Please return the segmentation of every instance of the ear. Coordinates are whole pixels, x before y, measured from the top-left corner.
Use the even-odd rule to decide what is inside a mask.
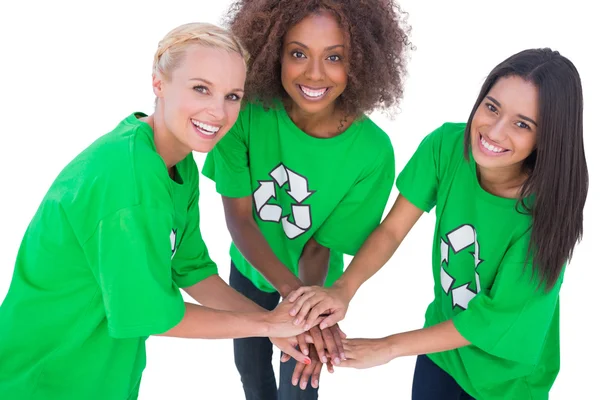
[[[164,96],[164,90],[163,83],[164,83],[163,79],[159,74],[153,73],[152,76],[152,83],[153,91],[156,97],[160,98]]]

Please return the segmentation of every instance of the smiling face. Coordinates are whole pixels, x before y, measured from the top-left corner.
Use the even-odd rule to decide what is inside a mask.
[[[281,61],[281,78],[284,89],[298,107],[307,114],[314,114],[329,110],[333,111],[336,100],[346,88],[348,76],[343,61],[345,54],[344,34],[334,16],[328,12],[309,15],[289,30],[284,37]]]
[[[176,153],[185,155],[192,151],[208,153],[232,126],[236,120],[239,112],[246,74],[244,60],[239,54],[216,48],[199,45],[192,45],[187,49],[183,60],[179,66],[170,73],[169,80],[156,73],[153,78],[154,93],[162,104],[164,124],[173,140],[169,140],[173,147],[177,148]]]
[[[472,119],[470,137],[473,157],[478,165],[489,170],[520,167],[525,159],[534,151],[537,141],[538,117],[538,89],[534,84],[516,76],[507,76],[499,79],[490,90],[477,109]]]

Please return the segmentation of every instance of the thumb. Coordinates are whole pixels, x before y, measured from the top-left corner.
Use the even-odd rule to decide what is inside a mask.
[[[311,363],[311,359],[291,345],[287,346],[284,348],[279,349],[284,353],[281,358],[281,362],[286,362],[293,357],[299,363],[307,365]]]
[[[322,330],[333,326],[343,319],[343,318],[340,312],[336,311],[325,318],[323,320],[319,325],[320,329]]]

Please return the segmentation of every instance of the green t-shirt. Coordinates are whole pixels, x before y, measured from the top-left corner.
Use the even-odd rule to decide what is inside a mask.
[[[397,179],[397,186],[401,194],[416,206],[427,212],[436,207],[436,225],[433,243],[434,300],[427,309],[425,326],[430,326],[452,319],[458,331],[473,344],[459,349],[428,355],[432,360],[451,375],[468,393],[479,400],[498,399],[546,399],[559,369],[559,314],[558,300],[562,279],[547,293],[540,287],[537,276],[533,277],[532,265],[527,255],[530,234],[531,216],[516,210],[517,200],[497,197],[485,191],[479,184],[474,160],[466,161],[463,155],[463,138],[465,124],[447,123],[426,137]]]
[[[155,149],[151,127],[136,118],[142,114],[132,114],[76,157],[59,175],[47,193],[26,232],[19,250],[11,286],[0,310],[0,397],[4,400],[67,399],[136,399],[145,361],[145,341],[149,335],[163,333],[177,324],[184,315],[184,303],[178,287],[189,286],[217,272],[215,264],[211,261],[199,231],[198,187],[199,179],[197,167],[191,154],[178,164],[175,180],[170,179],[165,163]]]
[[[259,228],[279,260],[298,276],[298,262],[305,244],[312,236],[318,243],[332,250],[326,285],[330,285],[343,273],[343,254],[355,254],[364,241],[380,221],[393,185],[395,170],[393,147],[388,136],[367,117],[354,122],[345,132],[333,138],[321,139],[308,135],[295,125],[280,103],[269,110],[258,104],[248,104],[241,112],[235,125],[208,155],[202,173],[216,182],[216,189],[223,196],[234,198],[253,196],[254,216]],[[230,252],[233,261],[241,273],[253,282],[256,287],[265,292],[275,291],[271,284],[248,262],[233,243]]]

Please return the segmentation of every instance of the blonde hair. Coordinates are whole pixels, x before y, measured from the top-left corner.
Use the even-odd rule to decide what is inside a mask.
[[[230,31],[208,23],[201,23],[195,22],[182,25],[172,30],[159,42],[157,51],[154,56],[153,69],[153,73],[159,74],[170,80],[170,73],[180,65],[182,61],[188,46],[196,44],[219,49],[239,54],[247,64],[249,56],[247,52],[239,40]]]

